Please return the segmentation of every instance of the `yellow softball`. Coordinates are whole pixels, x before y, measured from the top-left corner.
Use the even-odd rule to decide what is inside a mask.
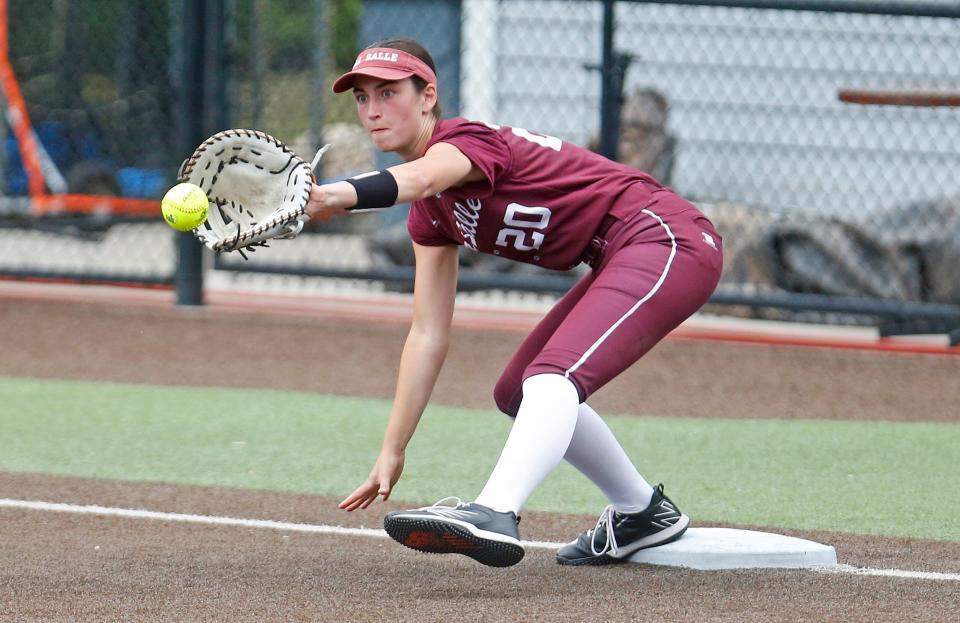
[[[206,220],[208,212],[208,199],[201,187],[188,183],[180,183],[170,189],[162,199],[161,206],[164,219],[173,229],[180,231],[189,231],[199,226]]]

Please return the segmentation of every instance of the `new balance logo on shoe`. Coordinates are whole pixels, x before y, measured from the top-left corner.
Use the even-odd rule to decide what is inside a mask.
[[[665,529],[674,526],[683,516],[675,506],[665,499],[660,504],[661,512],[654,514],[652,522],[655,525]]]
[[[622,562],[638,550],[665,544],[679,539],[689,526],[689,520],[663,493],[663,484],[657,486],[647,509],[638,513],[620,513],[610,506],[605,509],[598,520],[595,528],[582,534],[574,541],[558,550],[556,558],[559,564],[570,565],[600,565]]]

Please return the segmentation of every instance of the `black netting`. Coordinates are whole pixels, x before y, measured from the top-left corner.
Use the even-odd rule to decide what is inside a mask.
[[[956,3],[858,2],[875,10],[868,14],[621,1],[614,5],[613,49],[624,73],[616,157],[658,177],[704,208],[726,239],[727,261],[718,300],[731,312],[851,320],[850,305],[807,304],[789,295],[960,305],[960,289],[951,269],[960,261],[960,107],[846,104],[837,97],[842,89],[960,92],[960,20],[947,16]],[[210,43],[196,62],[217,63],[206,72],[206,130],[211,124],[266,130],[309,159],[322,142],[334,143],[321,174],[332,180],[397,161],[375,151],[356,121],[351,97],[330,94],[332,78],[349,67],[359,49],[379,39],[406,35],[423,41],[437,60],[444,112],[537,130],[600,150],[604,7],[602,1],[389,0],[204,0],[194,4],[148,0],[9,0],[9,61],[43,151],[44,192],[157,200],[172,181],[184,153],[186,85],[176,77],[184,66],[185,6],[220,28],[207,27],[210,38],[222,36],[222,49]],[[37,209],[27,198],[29,182],[10,122],[4,126],[1,218],[9,244],[0,271],[15,274],[99,274],[118,261],[143,279],[170,278],[176,261],[172,235],[140,204]],[[411,260],[401,209],[311,228],[299,239],[257,254],[249,263],[220,257],[220,268],[346,277],[402,288]],[[464,266],[477,272],[476,287],[535,288],[538,271],[464,254]],[[937,8],[939,16],[901,15],[910,5]]]

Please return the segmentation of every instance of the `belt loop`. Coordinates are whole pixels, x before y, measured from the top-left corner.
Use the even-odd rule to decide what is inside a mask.
[[[601,262],[607,243],[607,234],[613,225],[619,222],[618,218],[607,213],[604,217],[580,258],[582,262],[588,264],[592,268],[596,268]]]
[[[606,239],[598,237],[593,238],[598,244],[598,248],[594,258],[594,267],[599,265],[603,258],[606,247],[608,243]]]
[[[587,246],[580,260],[595,269],[598,264],[599,264],[603,256],[603,253],[607,245],[607,241],[598,235],[594,235]]]

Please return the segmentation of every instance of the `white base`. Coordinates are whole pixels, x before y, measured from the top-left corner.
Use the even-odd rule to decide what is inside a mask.
[[[834,566],[838,563],[834,547],[803,539],[763,532],[721,528],[690,528],[675,542],[639,551],[628,558],[632,562],[683,567],[707,570],[754,568],[801,568]]]

